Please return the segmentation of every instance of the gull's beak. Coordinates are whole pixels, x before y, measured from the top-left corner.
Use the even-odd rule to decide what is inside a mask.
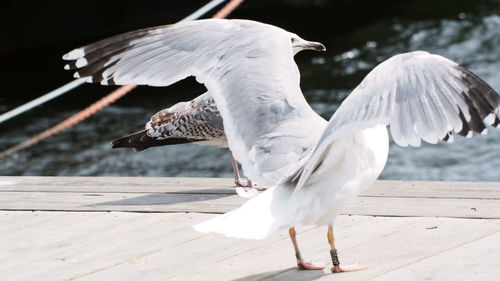
[[[293,52],[294,55],[303,50],[325,51],[326,51],[326,49],[324,45],[318,42],[308,41],[305,40],[301,38],[294,34],[291,34],[291,40]]]
[[[317,51],[326,51],[326,47],[321,43],[317,42],[313,42],[307,41],[303,48],[306,49]]]

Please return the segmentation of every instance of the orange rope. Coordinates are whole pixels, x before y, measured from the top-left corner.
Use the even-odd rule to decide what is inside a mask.
[[[0,159],[5,157],[20,150],[24,149],[33,145],[44,139],[49,137],[62,131],[84,120],[103,108],[114,102],[129,92],[137,86],[135,85],[127,85],[119,88],[91,105],[60,123],[27,140],[0,153]]]
[[[71,127],[84,120],[103,108],[108,106],[134,89],[137,85],[133,84],[121,87],[74,115],[65,120],[60,123],[25,141],[0,153],[0,159],[8,156],[18,151],[29,147],[53,135],[61,132],[70,127]],[[231,0],[211,18],[225,18],[237,7],[244,1],[242,0]]]
[[[240,5],[243,1],[244,0],[232,0],[228,3],[212,17],[216,19],[225,18]]]

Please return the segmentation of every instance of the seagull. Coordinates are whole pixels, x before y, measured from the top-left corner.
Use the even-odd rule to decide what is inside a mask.
[[[137,152],[148,149],[152,147],[188,143],[195,143],[199,145],[214,145],[220,147],[228,147],[226,136],[224,130],[222,118],[213,99],[207,91],[205,93],[190,101],[186,102],[180,102],[168,108],[162,110],[154,114],[146,124],[145,129],[112,141],[112,148],[132,147]],[[243,181],[239,174],[238,165],[230,150],[229,152],[234,174],[235,184],[239,187],[253,187],[252,181]]]
[[[292,56],[303,49],[326,50],[320,43],[307,41],[292,33],[271,25],[245,20],[200,20],[139,30],[115,36],[74,50],[62,57],[69,62],[64,68],[76,70],[75,77],[89,77],[88,81],[102,84],[167,86],[191,75],[206,86],[222,116],[224,129],[229,147],[249,178],[260,183],[274,182],[278,183],[248,201],[239,208],[195,226],[196,230],[207,233],[215,232],[231,237],[254,239],[264,239],[280,229],[288,229],[294,248],[298,267],[305,269],[322,269],[323,267],[304,260],[299,250],[294,226],[300,224],[327,225],[333,272],[356,270],[361,268],[340,266],[333,231],[335,218],[344,206],[379,176],[387,160],[389,145],[387,126],[391,127],[391,133],[396,143],[403,146],[419,146],[422,140],[433,143],[443,140],[451,143],[454,132],[469,137],[473,132],[486,134],[485,123],[497,127],[500,123],[497,114],[500,98],[485,82],[465,68],[441,56],[419,51],[397,55],[377,66],[346,99],[328,122],[315,113],[304,98],[300,88],[300,74]]]
[[[487,125],[498,127],[500,123],[499,115],[500,96],[480,78],[468,69],[444,57],[423,51],[414,51],[393,56],[374,68],[342,103],[333,115],[318,142],[308,157],[297,164],[296,170],[276,185],[248,201],[238,209],[196,225],[194,229],[206,233],[216,232],[231,237],[254,239],[262,239],[281,229],[288,228],[296,254],[299,267],[310,269],[322,269],[322,267],[303,261],[296,241],[294,225],[328,225],[327,235],[332,263],[332,273],[365,269],[359,266],[340,266],[333,230],[335,218],[346,204],[377,179],[387,162],[389,148],[388,125],[396,144],[405,147],[409,145],[419,147],[422,140],[435,145],[438,141],[452,142],[455,133],[470,138],[475,133],[483,135],[487,133]]]
[[[73,50],[62,57],[69,62],[63,67],[68,70],[76,70],[74,77],[88,77],[86,81],[109,85],[119,85],[134,84],[156,86],[167,86],[189,76],[195,76],[197,81],[204,84],[215,102],[222,118],[228,145],[235,159],[240,163],[246,176],[263,186],[274,185],[291,172],[316,144],[328,122],[317,114],[306,101],[300,88],[300,73],[293,59],[294,55],[303,50],[326,51],[321,43],[304,40],[297,35],[275,26],[248,20],[205,19],[142,29],[114,36]]]

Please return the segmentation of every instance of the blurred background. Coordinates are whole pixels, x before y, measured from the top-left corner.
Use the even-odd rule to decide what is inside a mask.
[[[500,91],[500,0],[463,1],[449,0],[370,1],[366,0],[246,0],[230,17],[256,20],[276,25],[293,32],[306,39],[324,43],[329,51],[325,53],[303,52],[294,57],[301,71],[301,85],[307,100],[320,115],[329,119],[340,103],[374,66],[397,53],[419,50],[424,50],[445,56],[471,69],[492,86],[496,91]],[[72,73],[63,70],[62,55],[75,48],[112,35],[143,27],[173,23],[193,12],[208,1],[134,1],[130,0],[112,1],[84,0],[50,1],[2,0],[0,6],[0,114],[12,109],[72,80]],[[232,177],[232,171],[227,150],[188,144],[156,148],[138,153],[128,149],[111,149],[110,141],[143,128],[152,114],[177,102],[191,99],[205,91],[203,86],[189,78],[167,88],[140,87],[108,107],[79,124],[34,146],[0,160],[0,175],[79,176],[167,176]],[[457,136],[453,144],[423,145],[419,148],[407,148],[391,145],[389,160],[381,178],[409,180],[469,180],[500,181],[500,130],[490,129],[488,135],[466,140]],[[115,87],[86,84],[59,98],[15,118],[0,124],[0,151],[15,145],[69,117],[112,91]]]

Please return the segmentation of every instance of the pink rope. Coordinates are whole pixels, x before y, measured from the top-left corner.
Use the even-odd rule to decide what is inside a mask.
[[[81,111],[58,124],[27,140],[0,153],[0,159],[12,154],[13,153],[31,146],[43,140],[68,128],[73,126],[89,117],[94,114],[98,111],[119,99],[136,87],[136,85],[126,85],[128,86],[123,86],[112,92],[103,98],[102,98]]]
[[[211,17],[214,18],[218,19],[222,18],[225,18],[240,5],[243,1],[244,0],[232,0],[228,3],[213,16]]]

